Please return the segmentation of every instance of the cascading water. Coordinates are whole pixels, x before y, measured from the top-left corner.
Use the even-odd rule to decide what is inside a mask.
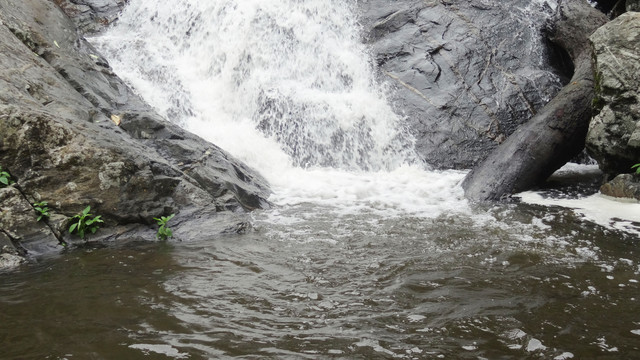
[[[198,133],[207,128],[216,128],[203,134],[243,158],[251,157],[247,153],[264,153],[264,140],[254,137],[267,137],[288,155],[292,164],[299,167],[331,167],[352,170],[389,170],[407,162],[416,163],[412,138],[402,129],[402,119],[395,115],[385,100],[384,91],[375,81],[366,49],[359,41],[357,24],[349,2],[229,0],[225,1],[211,1],[181,0],[169,5],[147,1],[131,1],[122,16],[119,25],[97,41],[103,51],[111,57],[113,66],[170,119],[186,125]],[[238,127],[235,131],[219,126]]]
[[[116,26],[93,41],[109,59],[114,69],[167,118],[184,126],[221,147],[260,171],[270,182],[275,194],[271,200],[280,203],[319,202],[333,204],[362,204],[386,211],[401,210],[434,216],[447,209],[465,209],[461,191],[455,184],[464,176],[462,172],[428,173],[414,150],[413,138],[404,128],[403,119],[394,113],[386,98],[384,85],[377,83],[367,49],[361,42],[352,2],[337,0],[330,1],[182,0],[168,4],[139,0],[131,0]]]

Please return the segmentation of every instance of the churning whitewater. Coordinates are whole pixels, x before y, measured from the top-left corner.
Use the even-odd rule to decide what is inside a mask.
[[[444,207],[434,212],[465,208],[461,190],[455,185],[464,177],[462,172],[428,173],[414,150],[414,140],[405,128],[402,118],[394,113],[385,96],[386,88],[376,80],[370,56],[360,38],[360,30],[350,2],[342,1],[182,0],[169,3],[139,0],[132,0],[125,9],[116,27],[93,41],[109,59],[113,68],[168,119],[182,125],[228,151],[262,173],[272,185],[275,195],[271,200],[277,203],[320,202],[334,205],[351,204],[371,206],[382,211],[406,210],[432,214],[434,207]]]

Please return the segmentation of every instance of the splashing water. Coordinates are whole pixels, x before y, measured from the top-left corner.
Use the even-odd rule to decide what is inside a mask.
[[[417,157],[413,151],[413,140],[403,128],[402,119],[395,115],[385,99],[383,88],[376,83],[366,49],[359,41],[357,24],[349,2],[233,0],[206,1],[182,0],[168,5],[146,1],[132,1],[122,15],[119,25],[95,42],[112,58],[113,67],[167,117],[182,124],[251,163],[252,153],[263,154],[267,146],[274,157],[284,160],[278,152],[285,152],[293,165],[305,168],[318,166],[355,170],[391,170],[406,162],[416,163]]]

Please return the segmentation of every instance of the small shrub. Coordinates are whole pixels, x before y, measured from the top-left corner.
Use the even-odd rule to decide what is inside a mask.
[[[87,206],[81,213],[71,218],[72,223],[69,229],[69,233],[74,233],[74,230],[83,240],[87,231],[91,232],[93,235],[99,228],[99,224],[103,222],[100,215],[96,216],[90,214],[90,206]]]
[[[634,165],[630,168],[633,169],[635,169],[635,173],[638,174],[640,174],[640,163]]]
[[[34,208],[36,212],[38,215],[37,221],[41,221],[44,218],[48,218],[50,215],[49,211],[48,204],[45,200],[41,202],[33,203]]]
[[[171,215],[167,217],[163,216],[159,218],[155,218],[153,219],[157,221],[159,228],[157,232],[156,237],[162,240],[165,240],[170,237],[173,237],[172,231],[167,225],[167,224],[175,215],[176,214],[171,214]]]
[[[5,187],[11,184],[13,184],[13,182],[9,173],[5,171],[3,171],[1,165],[0,167],[0,187]]]

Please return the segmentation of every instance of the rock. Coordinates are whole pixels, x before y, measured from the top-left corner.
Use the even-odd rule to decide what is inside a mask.
[[[633,12],[640,12],[640,0],[626,0],[626,11]]]
[[[97,33],[106,26],[116,21],[120,12],[128,0],[53,0],[68,16],[74,20],[79,30],[83,33]]]
[[[606,183],[600,188],[600,192],[605,195],[618,198],[631,198],[640,201],[640,175],[636,174],[622,174],[617,176],[611,181]]]
[[[102,215],[106,221],[104,237],[124,235],[140,224],[152,224],[155,217],[177,213],[176,221],[186,221],[196,213],[213,215],[223,211],[241,212],[268,207],[269,186],[260,175],[219,148],[165,120],[130,90],[111,70],[99,53],[79,35],[75,25],[53,2],[40,0],[7,0],[0,3],[0,145],[0,167],[10,172],[17,185],[2,193],[10,202],[1,206],[11,206],[10,215],[0,220],[0,233],[14,234],[11,239],[25,245],[42,229],[35,222],[35,214],[29,203],[46,200],[56,215],[52,216],[49,233],[41,237],[46,243],[57,244],[56,234],[68,240],[67,219],[91,204],[92,213]],[[114,1],[96,1],[72,2],[97,7]],[[120,119],[120,127],[111,120],[114,116]]]
[[[600,113],[591,120],[586,142],[587,149],[592,157],[597,160],[600,167],[605,173],[612,175],[631,172],[631,166],[640,161],[640,75],[640,13],[630,12],[622,15],[596,31],[590,38],[594,62],[596,83],[595,87],[596,97],[593,103]]]
[[[15,251],[14,255],[23,254],[27,251],[38,253],[54,250],[59,242],[59,240],[45,221],[36,222],[37,216],[33,207],[18,188],[11,186],[0,189],[0,234],[4,234],[5,240],[0,242],[0,245],[8,246],[7,239],[11,241],[11,244]]]
[[[395,87],[393,100],[399,112],[405,115],[417,140],[416,149],[428,163],[437,168],[470,168],[482,160],[522,124],[526,122],[557,94],[573,73],[567,56],[542,35],[547,20],[554,12],[555,1],[516,0],[512,1],[489,0],[475,1],[369,0],[357,2],[361,9],[365,39],[371,46],[380,71]]]
[[[606,16],[581,0],[564,0],[559,8],[559,12],[553,24],[549,29],[550,39],[566,52],[575,66],[575,72],[569,84],[550,102],[527,123],[523,125],[468,174],[462,185],[468,198],[479,201],[497,200],[515,193],[527,190],[542,183],[555,171],[583,150],[586,135],[591,114],[591,102],[593,98],[593,74],[587,37],[607,21]]]

